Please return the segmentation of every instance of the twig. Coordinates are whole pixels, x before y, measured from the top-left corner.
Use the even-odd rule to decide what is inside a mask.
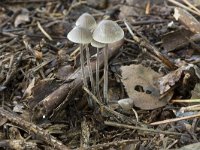
[[[184,134],[180,133],[173,132],[165,131],[164,131],[152,129],[145,128],[132,126],[131,125],[116,123],[118,122],[104,121],[104,124],[107,125],[116,127],[121,128],[126,128],[130,129],[139,130],[147,132],[157,133],[161,134],[172,135],[176,135],[180,136]]]
[[[170,2],[177,6],[178,6],[187,10],[199,16],[200,16],[200,14],[188,7],[182,4],[181,3],[174,0],[167,0]]]
[[[170,135],[176,135],[180,136],[184,134],[180,133],[165,131],[157,130],[144,128],[140,127],[137,127],[125,124],[121,124],[116,122],[106,121],[104,121],[104,124],[107,125],[120,128],[124,128],[136,130],[139,130],[147,132],[156,133]]]
[[[45,36],[51,41],[53,41],[53,40],[49,34],[44,30],[39,21],[37,21],[37,25],[38,27]]]
[[[193,9],[200,14],[200,10],[197,8],[187,0],[183,0],[183,2]]]
[[[200,104],[196,104],[198,105],[195,105],[184,107],[181,108],[180,111],[195,111],[200,110]]]
[[[21,127],[26,130],[26,131],[31,132],[38,136],[41,139],[56,149],[63,150],[67,150],[69,149],[54,137],[51,135],[46,131],[34,124],[27,121],[13,113],[5,110],[1,107],[0,108],[0,116],[4,117],[8,120],[14,124],[15,124]]]
[[[165,120],[152,123],[149,125],[156,125],[170,123],[183,120],[196,118],[199,117],[200,117],[200,113],[197,114],[188,116],[178,118],[170,119]]]
[[[171,100],[172,103],[195,103],[200,102],[200,99],[184,99],[180,100]]]

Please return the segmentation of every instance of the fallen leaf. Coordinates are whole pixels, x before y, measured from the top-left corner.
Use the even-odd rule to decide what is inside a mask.
[[[167,103],[169,98],[171,98],[173,93],[170,93],[170,95],[164,96],[161,100],[160,97],[160,91],[158,87],[158,83],[157,82],[159,77],[161,77],[161,75],[150,68],[147,68],[141,65],[131,65],[129,66],[123,66],[121,67],[122,73],[122,82],[124,85],[128,95],[132,100],[135,106],[145,110],[150,110],[165,106]]]
[[[14,26],[17,27],[21,24],[23,24],[30,21],[29,11],[26,9],[22,9],[20,14],[17,15],[14,22]]]

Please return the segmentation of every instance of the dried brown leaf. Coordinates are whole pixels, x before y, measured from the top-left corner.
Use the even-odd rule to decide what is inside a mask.
[[[122,81],[124,85],[128,95],[133,101],[134,105],[142,109],[149,110],[158,108],[166,105],[168,100],[165,98],[171,98],[171,96],[166,97],[161,100],[160,99],[160,93],[159,89],[157,85],[158,78],[162,76],[161,75],[153,70],[149,68],[144,67],[141,65],[132,65],[128,66],[123,66],[121,67],[122,73]]]

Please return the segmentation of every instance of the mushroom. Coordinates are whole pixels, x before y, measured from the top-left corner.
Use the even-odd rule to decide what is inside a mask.
[[[81,15],[77,20],[75,24],[76,24],[76,26],[82,27],[90,30],[90,31],[94,30],[96,26],[96,22],[93,16],[88,13],[85,13]]]
[[[76,26],[84,28],[90,30],[92,32],[96,26],[96,22],[93,16],[88,13],[85,13],[81,15],[77,20],[75,24],[76,24]],[[91,69],[90,54],[89,49],[87,43],[86,46],[86,56],[88,69],[91,85],[93,94],[95,94],[95,85],[93,76],[92,67]]]
[[[124,99],[120,99],[118,102],[118,103],[122,108],[123,109],[127,111],[132,109],[134,104],[132,99],[130,98],[126,98]]]
[[[88,88],[88,86],[85,74],[84,65],[84,59],[83,48],[84,44],[87,44],[91,42],[92,40],[92,34],[88,29],[80,27],[75,27],[68,33],[67,37],[69,40],[75,43],[81,44],[80,45],[80,57],[81,69],[82,73],[83,81],[84,86]],[[88,99],[88,102],[89,106],[92,106],[92,102],[91,99]]]
[[[91,45],[96,48],[97,48],[97,52],[96,59],[97,57],[96,64],[96,92],[99,99],[100,99],[99,82],[99,60],[100,62],[99,57],[99,48],[101,48],[105,47],[105,44],[103,43],[98,42],[94,40],[92,40]]]
[[[115,22],[110,20],[102,20],[97,26],[93,33],[93,39],[98,42],[106,44],[104,52],[104,86],[103,90],[104,89],[103,93],[104,97],[104,102],[107,103],[108,101],[108,44],[116,42],[120,40],[124,37],[124,32],[120,26]]]

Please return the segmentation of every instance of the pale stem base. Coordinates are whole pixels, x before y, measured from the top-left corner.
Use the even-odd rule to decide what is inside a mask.
[[[99,55],[99,48],[97,48],[97,52],[96,61],[96,90],[97,96],[99,100],[101,99],[100,95],[99,86],[99,60],[100,62]]]
[[[86,46],[86,55],[88,70],[89,76],[91,84],[91,86],[93,94],[95,94],[95,90],[96,92],[95,88],[95,84],[93,74],[90,60],[90,55],[89,48],[90,47]]]
[[[106,44],[104,51],[104,84],[103,91],[104,99],[104,103],[107,104],[108,102],[108,44]]]
[[[87,88],[88,88],[87,79],[86,78],[84,64],[84,57],[83,48],[83,44],[80,44],[80,59],[81,69],[83,81],[83,85]],[[86,99],[88,100],[88,105],[92,107],[92,100],[90,98]]]

